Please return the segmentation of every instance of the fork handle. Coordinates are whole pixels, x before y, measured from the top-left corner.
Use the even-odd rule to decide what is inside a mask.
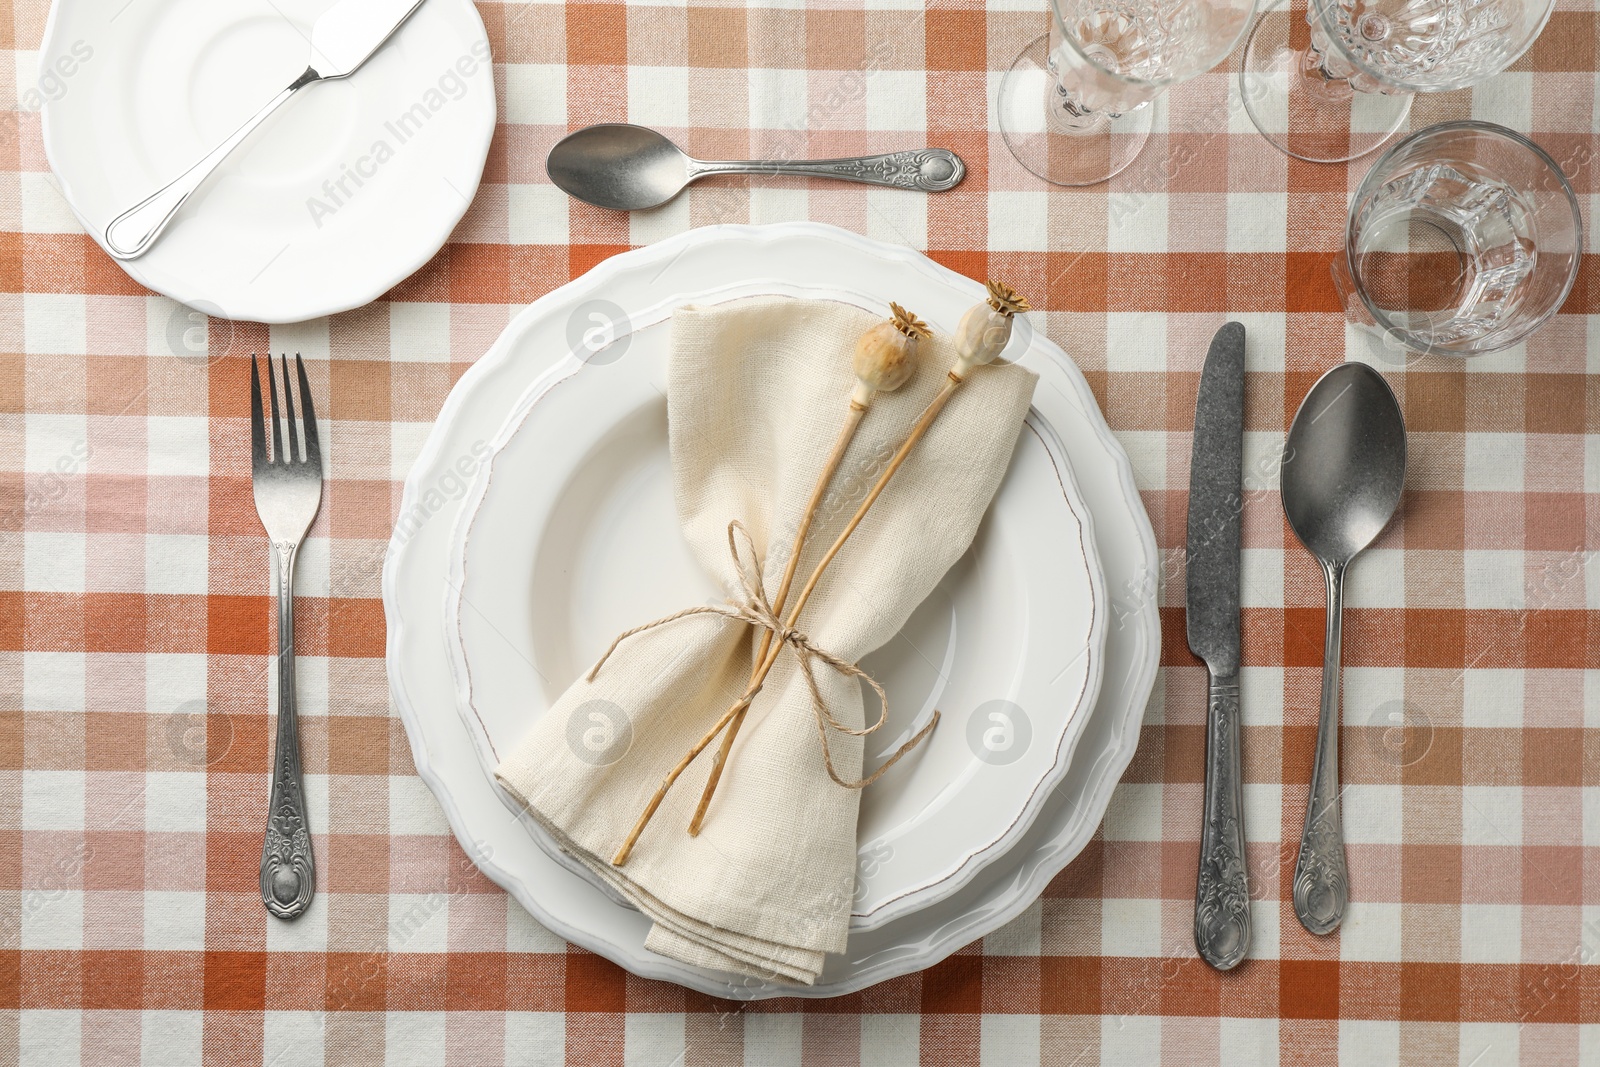
[[[269,802],[269,808],[260,873],[261,898],[269,913],[286,921],[299,917],[308,907],[314,891],[314,867],[302,779],[295,686],[293,618],[293,575],[298,546],[295,542],[274,542],[272,548],[274,580],[278,597],[278,717]]]

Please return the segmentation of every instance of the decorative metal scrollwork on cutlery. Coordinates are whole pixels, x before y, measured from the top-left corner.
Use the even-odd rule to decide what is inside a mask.
[[[959,157],[945,149],[921,149],[873,156],[833,160],[803,161],[775,161],[769,164],[760,164],[762,173],[799,176],[832,177],[859,182],[932,192],[944,191],[958,185],[964,176],[965,168]]]
[[[1336,801],[1311,811],[1302,838],[1293,879],[1292,898],[1295,913],[1309,932],[1320,935],[1331,932],[1341,921],[1348,902],[1348,880],[1340,811]]]
[[[1224,324],[1214,337],[1203,368],[1196,402],[1186,534],[1186,626],[1189,648],[1206,663],[1209,677],[1205,784],[1194,924],[1195,943],[1200,956],[1217,969],[1230,969],[1245,959],[1252,936],[1243,814],[1239,672],[1241,665],[1240,595],[1245,327],[1232,322]]]
[[[1194,925],[1195,942],[1202,957],[1221,969],[1228,969],[1242,961],[1250,943],[1252,931],[1242,816],[1242,781],[1239,775],[1240,731],[1239,687],[1236,679],[1219,679],[1211,685],[1208,712],[1208,751],[1218,755],[1208,761]]]
[[[262,902],[270,913],[282,919],[295,919],[308,908],[314,892],[315,871],[301,768],[295,678],[293,579],[297,552],[321,504],[322,476],[319,437],[308,378],[297,354],[296,366],[303,423],[296,422],[294,389],[286,359],[282,359],[283,415],[280,419],[279,394],[269,355],[267,362],[272,447],[269,453],[261,379],[252,355],[251,382],[252,484],[257,512],[271,542],[273,584],[278,600],[278,717],[260,875]]]

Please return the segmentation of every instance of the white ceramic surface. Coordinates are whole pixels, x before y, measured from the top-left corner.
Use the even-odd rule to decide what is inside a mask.
[[[1030,412],[1005,478],[970,548],[891,641],[862,662],[890,696],[890,719],[868,745],[865,773],[874,771],[940,708],[942,719],[918,750],[861,794],[858,877],[851,918],[852,929],[871,929],[949,896],[1020,837],[1067,768],[1069,754],[1099,690],[1108,607],[1089,522],[1058,436],[1037,411]],[[445,614],[460,711],[488,776],[550,706],[622,630],[687,606],[725,598],[687,549],[674,511],[666,421],[671,309],[664,309],[603,347],[560,362],[530,387],[491,446],[495,457],[481,469],[456,528]],[[744,293],[833,300],[883,313],[885,305],[871,296],[755,282],[723,293],[684,293],[683,302],[704,306]],[[528,818],[529,831],[554,858],[577,869],[538,823]]]
[[[352,78],[306,86],[234,152],[181,210],[147,254],[121,264],[136,281],[212,316],[267,322],[296,322],[365,305],[420,268],[443,246],[476,192],[495,125],[495,89],[487,37],[476,8],[467,0],[428,0]],[[100,242],[105,224],[180,174],[234,130],[308,67],[310,25],[334,0],[281,0],[259,5],[185,0],[55,0],[39,57],[43,147],[58,184],[81,224]]]
[[[1126,457],[1110,432],[1081,373],[1053,343],[1021,321],[1017,344],[1027,350],[1042,378],[1033,403],[1058,431],[1091,515],[1110,599],[1104,681],[1066,774],[1019,842],[947,900],[851,938],[850,952],[831,959],[818,985],[803,989],[731,977],[678,964],[642,949],[648,920],[609,898],[542,851],[485,780],[472,738],[455,711],[455,691],[446,649],[444,605],[453,528],[472,477],[490,454],[489,442],[531,383],[574,348],[587,325],[627,316],[622,307],[650,308],[670,305],[678,294],[740,284],[762,275],[774,282],[901,294],[938,328],[950,330],[963,309],[982,297],[982,286],[909,251],[814,223],[791,223],[765,227],[709,226],[612,259],[532,305],[456,384],[407,479],[400,516],[383,569],[391,695],[406,726],[419,772],[439,799],[457,836],[479,865],[549,929],[643,976],[670,980],[713,995],[750,999],[787,995],[836,996],[929,966],[1019,915],[1092,837],[1119,776],[1131,758],[1159,659],[1156,544]]]

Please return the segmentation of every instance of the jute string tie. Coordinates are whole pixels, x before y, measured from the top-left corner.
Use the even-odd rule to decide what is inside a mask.
[[[928,723],[904,744],[874,773],[853,781],[845,781],[835,770],[827,738],[828,728],[849,736],[869,736],[888,721],[888,700],[884,688],[865,671],[813,643],[806,634],[783,623],[768,600],[757,561],[753,538],[739,520],[728,523],[728,547],[744,596],[742,601],[729,600],[720,605],[700,605],[678,611],[620,633],[585,676],[592,683],[607,660],[625,640],[638,634],[681,619],[702,614],[714,614],[771,632],[775,642],[792,650],[811,695],[818,740],[828,774],[833,781],[844,788],[861,789],[873,783],[927,736],[938,722],[939,712],[935,709]],[[854,729],[839,721],[827,707],[814,674],[817,661],[846,677],[863,679],[873,690],[880,701],[880,713],[873,725]],[[739,698],[738,705],[748,705],[761,689],[764,680],[755,682]]]

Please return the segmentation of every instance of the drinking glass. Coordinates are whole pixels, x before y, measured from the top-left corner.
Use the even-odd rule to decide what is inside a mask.
[[[1078,186],[1100,183],[1127,167],[1143,148],[1152,125],[1150,104],[1166,87],[1209,70],[1229,54],[1248,28],[1255,0],[1052,0],[1051,29],[1024,48],[1000,81],[997,112],[1002,135],[1012,154],[1032,173],[1057,185]]]
[[[1558,163],[1530,140],[1504,127],[1473,120],[1435,125],[1406,137],[1381,156],[1356,190],[1348,216],[1345,252],[1333,264],[1334,280],[1350,320],[1375,332],[1387,348],[1460,357],[1498,351],[1521,342],[1557,311],[1574,285],[1582,252],[1582,222],[1577,201]]]
[[[1475,85],[1507,68],[1529,48],[1547,22],[1555,0],[1283,0],[1264,10],[1247,42],[1239,81],[1246,109],[1262,135],[1287,154],[1310,161],[1333,162],[1357,158],[1385,144],[1405,123],[1414,93],[1447,91]]]

